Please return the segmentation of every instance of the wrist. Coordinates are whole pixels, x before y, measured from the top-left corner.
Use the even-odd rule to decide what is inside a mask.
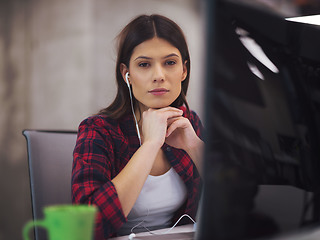
[[[202,154],[202,153],[204,149],[204,143],[199,137],[197,140],[188,146],[187,146],[185,150],[188,154],[193,160],[203,155]]]
[[[155,150],[155,151],[160,149],[162,145],[161,143],[154,141],[149,140],[151,141],[146,140],[148,141],[143,141],[142,145],[141,146],[147,147],[152,149]]]
[[[203,141],[199,138],[193,145],[189,146],[188,150],[186,151],[194,163],[196,167],[200,174],[201,176],[202,174],[202,160],[203,156],[204,148],[205,145]]]
[[[196,152],[201,151],[203,150],[204,146],[204,142],[199,138],[197,138],[197,139],[186,147],[186,151],[189,155],[193,155],[192,153],[196,151]]]

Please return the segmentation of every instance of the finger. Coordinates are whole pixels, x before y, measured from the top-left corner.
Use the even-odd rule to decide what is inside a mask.
[[[154,109],[148,109],[151,111],[155,111],[161,113],[176,113],[180,115],[184,114],[183,113],[183,110],[177,108],[171,107],[164,107],[166,108]]]
[[[171,125],[173,122],[178,121],[181,119],[184,119],[184,117],[182,117],[182,113],[175,113],[171,112],[167,112],[163,114],[166,119],[167,127]]]
[[[162,108],[164,109],[155,110],[156,113],[160,115],[157,115],[166,121],[169,119],[175,118],[177,117],[181,117],[183,115],[183,111],[179,109],[173,108]]]
[[[175,107],[167,106],[169,107],[167,107],[156,109],[154,110],[165,111],[169,111],[167,110],[171,111],[175,111],[182,112],[184,111],[180,109]]]
[[[186,122],[186,119],[182,117],[178,118],[174,119],[176,120],[171,121],[167,130],[166,137],[169,137],[176,129],[180,128],[184,128],[188,127],[188,122]]]
[[[182,118],[185,118],[181,116],[177,116],[179,117],[175,117],[169,118],[167,120],[167,128],[169,128],[172,123]]]

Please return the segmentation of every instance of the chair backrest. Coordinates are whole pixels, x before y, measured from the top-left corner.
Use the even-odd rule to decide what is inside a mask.
[[[77,132],[57,131],[24,130],[23,134],[26,138],[27,142],[29,170],[32,207],[33,219],[35,220],[43,218],[43,207],[50,205],[63,204],[71,204],[71,175],[73,158],[72,154],[76,142]],[[36,239],[43,239],[43,233],[39,233],[39,229],[35,227],[35,235]]]

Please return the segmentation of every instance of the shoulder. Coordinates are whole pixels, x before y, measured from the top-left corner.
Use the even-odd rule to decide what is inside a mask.
[[[109,135],[114,137],[119,138],[122,136],[130,135],[130,132],[132,127],[131,120],[129,116],[126,116],[120,119],[114,119],[109,117],[105,115],[95,115],[87,118],[82,121],[79,126],[78,132],[81,133],[89,133],[86,135],[94,134],[98,133],[101,137]]]
[[[116,120],[104,115],[95,115],[87,118],[82,121],[79,126],[78,131],[79,136],[81,136],[87,139],[96,138],[105,138],[108,136],[117,136],[122,134],[122,131],[120,126],[121,122],[121,121]]]
[[[91,116],[85,119],[80,123],[79,128],[87,127],[98,128],[102,128],[115,127],[120,124],[118,122],[118,121],[111,118],[107,116],[103,115],[93,115],[95,116]]]

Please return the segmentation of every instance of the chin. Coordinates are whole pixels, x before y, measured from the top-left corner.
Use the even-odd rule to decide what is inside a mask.
[[[157,109],[166,108],[164,107],[169,107],[172,103],[173,102],[165,103],[157,102],[159,103],[150,104],[150,106],[147,106],[150,108]]]
[[[148,108],[159,109],[171,106],[171,104],[177,99],[162,99],[162,101],[159,99],[155,100],[153,100],[148,102],[148,104],[143,104]]]
[[[159,109],[167,107],[169,107],[169,105],[155,105],[148,107],[154,109]]]

